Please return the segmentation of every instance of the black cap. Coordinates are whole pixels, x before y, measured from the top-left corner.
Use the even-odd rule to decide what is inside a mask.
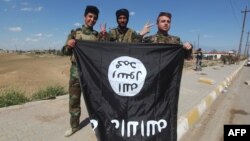
[[[123,15],[127,17],[128,20],[129,18],[129,11],[126,9],[120,9],[116,11],[116,15],[117,19],[118,19],[120,15]]]
[[[87,6],[86,7],[84,15],[85,16],[89,13],[91,13],[96,14],[96,15],[98,18],[99,10],[96,6],[89,5]]]

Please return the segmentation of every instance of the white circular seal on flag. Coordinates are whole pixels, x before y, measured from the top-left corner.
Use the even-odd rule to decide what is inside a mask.
[[[127,56],[122,56],[113,60],[109,66],[108,74],[108,78],[111,86],[115,93],[121,96],[134,96],[138,94],[141,90],[144,84],[147,73],[146,69],[143,63],[139,60],[138,59]]]

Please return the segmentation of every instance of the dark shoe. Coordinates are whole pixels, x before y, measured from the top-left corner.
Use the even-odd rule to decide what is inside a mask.
[[[75,129],[70,129],[66,131],[64,135],[65,137],[69,137],[79,130],[79,128]]]

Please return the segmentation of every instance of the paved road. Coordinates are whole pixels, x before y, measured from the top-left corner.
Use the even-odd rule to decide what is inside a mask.
[[[244,66],[240,74],[236,78],[232,84],[225,93],[219,96],[211,107],[202,116],[198,123],[189,130],[180,141],[208,141],[208,139],[212,141],[224,141],[224,125],[232,124],[241,125],[250,125],[250,102],[249,104],[250,96],[249,92],[250,88],[250,83],[247,83],[248,81],[250,82],[250,67]]]
[[[83,102],[82,103],[82,114],[81,119],[83,128],[72,136],[68,138],[63,137],[65,130],[69,128],[68,99],[68,95],[59,97],[54,100],[49,100],[26,103],[25,105],[12,106],[5,108],[0,108],[0,141],[84,141],[96,141],[95,137],[90,126],[87,119],[88,115]],[[201,115],[202,111],[206,110],[219,93],[223,91],[224,83],[230,83],[239,71],[242,66],[243,62],[238,65],[218,66],[208,67],[204,68],[202,72],[197,72],[193,70],[184,70],[181,85],[178,113],[178,137],[181,138],[184,133],[186,133],[189,128],[195,124],[197,120]],[[201,77],[203,81],[198,81]],[[209,83],[213,81],[215,82],[213,84]],[[205,100],[205,104],[201,102]]]

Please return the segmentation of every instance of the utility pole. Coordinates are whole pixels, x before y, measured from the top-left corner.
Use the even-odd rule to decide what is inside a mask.
[[[193,44],[193,50],[196,50],[197,46],[196,45],[196,41],[194,41]]]
[[[199,49],[200,48],[199,43],[199,33],[198,36],[198,44],[197,49]]]
[[[247,39],[244,52],[244,57],[248,56],[247,55],[247,50],[248,46],[249,42],[248,44],[249,36],[250,32],[248,31],[247,35]]]
[[[249,57],[249,48],[250,44],[248,44],[247,51],[246,55],[247,53],[247,57]]]
[[[241,35],[240,42],[238,50],[238,56],[237,54],[238,59],[240,59],[241,50],[242,42],[243,35],[244,31],[245,25],[246,16],[247,12],[250,12],[250,10],[247,10],[247,6],[244,12],[243,10],[241,13],[244,13],[244,16],[242,30]],[[240,60],[238,60],[238,61],[239,61]]]

